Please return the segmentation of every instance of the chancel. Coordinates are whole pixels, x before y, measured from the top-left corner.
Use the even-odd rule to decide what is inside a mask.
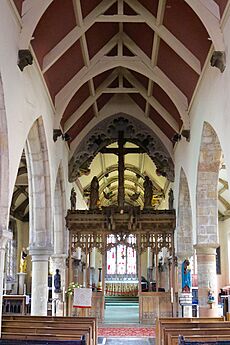
[[[156,345],[177,344],[179,334],[182,344],[205,342],[230,336],[230,264],[230,243],[229,228],[230,206],[229,178],[230,156],[229,141],[230,77],[228,65],[230,57],[230,0],[33,0],[0,0],[0,250],[0,342],[11,341],[18,345],[22,342],[42,341],[47,345],[69,345],[73,340],[78,345],[109,344],[106,333],[110,336],[116,330],[116,335],[139,334],[156,338]]]

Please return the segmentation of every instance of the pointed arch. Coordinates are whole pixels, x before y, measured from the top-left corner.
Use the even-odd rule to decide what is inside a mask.
[[[177,253],[183,256],[191,256],[193,252],[193,247],[192,224],[192,212],[190,198],[190,194],[188,185],[187,178],[183,169],[181,167],[180,176],[179,194],[178,205],[178,213],[177,236]]]
[[[9,212],[9,158],[8,139],[8,135],[6,115],[6,111],[4,97],[4,93],[2,79],[0,73],[0,223],[0,237],[3,232],[7,228]]]
[[[40,248],[47,249],[49,252],[52,248],[52,241],[53,243],[51,227],[52,228],[51,200],[50,177],[50,171],[48,157],[48,151],[43,121],[41,117],[36,120],[31,129],[27,138],[25,151],[27,163],[28,171],[29,195],[29,207],[30,239],[30,249]]]
[[[63,170],[62,165],[60,164],[57,175],[56,180],[54,196],[54,255],[63,254],[66,252],[66,241],[64,229],[65,229],[65,218],[66,212],[65,191],[64,183]]]
[[[197,181],[197,205],[196,209],[197,219],[197,244],[206,243],[218,243],[218,231],[217,227],[218,223],[218,180],[222,151],[219,139],[213,127],[208,122],[204,122],[201,140],[198,166]]]

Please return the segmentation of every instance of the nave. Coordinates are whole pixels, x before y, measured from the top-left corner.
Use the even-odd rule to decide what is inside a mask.
[[[79,345],[97,345],[97,332],[132,326],[136,329],[151,329],[158,345],[208,341],[216,341],[215,337],[227,342],[230,307],[230,237],[229,233],[230,205],[229,92],[230,0],[0,0],[0,341],[10,342],[57,341],[61,345],[74,341]]]

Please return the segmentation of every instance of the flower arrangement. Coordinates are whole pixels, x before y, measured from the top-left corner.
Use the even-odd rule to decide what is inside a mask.
[[[210,304],[214,303],[215,302],[214,291],[210,289],[208,291],[208,299],[207,303]]]
[[[74,288],[80,288],[81,286],[77,283],[71,282],[68,287],[65,293],[66,293],[67,296],[72,296],[74,291]]]

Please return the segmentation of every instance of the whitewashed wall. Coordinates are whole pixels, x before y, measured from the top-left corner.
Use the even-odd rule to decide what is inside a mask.
[[[230,21],[228,17],[224,29],[224,37],[226,48],[226,59],[227,59],[225,72],[221,73],[217,68],[210,67],[210,63],[207,64],[205,72],[203,76],[194,100],[189,114],[191,125],[191,139],[189,143],[182,139],[177,145],[175,149],[175,196],[176,210],[178,205],[179,181],[180,169],[182,166],[187,177],[190,193],[193,223],[193,236],[194,244],[196,241],[196,196],[197,174],[197,169],[199,158],[199,154],[203,125],[204,121],[208,122],[215,130],[219,139],[224,155],[228,177],[228,181],[230,181],[230,109],[230,57],[229,53],[230,49]]]
[[[22,73],[17,66],[18,43],[18,39],[20,31],[20,24],[16,17],[8,0],[0,0],[0,71],[2,76],[7,117],[9,145],[9,158],[10,162],[9,177],[9,208],[17,173],[18,167],[28,134],[34,122],[38,117],[42,116],[45,129],[49,160],[51,179],[51,198],[53,202],[56,178],[60,162],[63,168],[66,196],[66,201],[67,209],[69,206],[69,197],[72,186],[68,182],[68,157],[69,151],[66,143],[59,138],[55,144],[53,141],[53,128],[55,114],[35,62],[32,66],[26,67]],[[85,204],[80,194],[80,190],[77,190],[77,207],[81,208],[85,208]]]

